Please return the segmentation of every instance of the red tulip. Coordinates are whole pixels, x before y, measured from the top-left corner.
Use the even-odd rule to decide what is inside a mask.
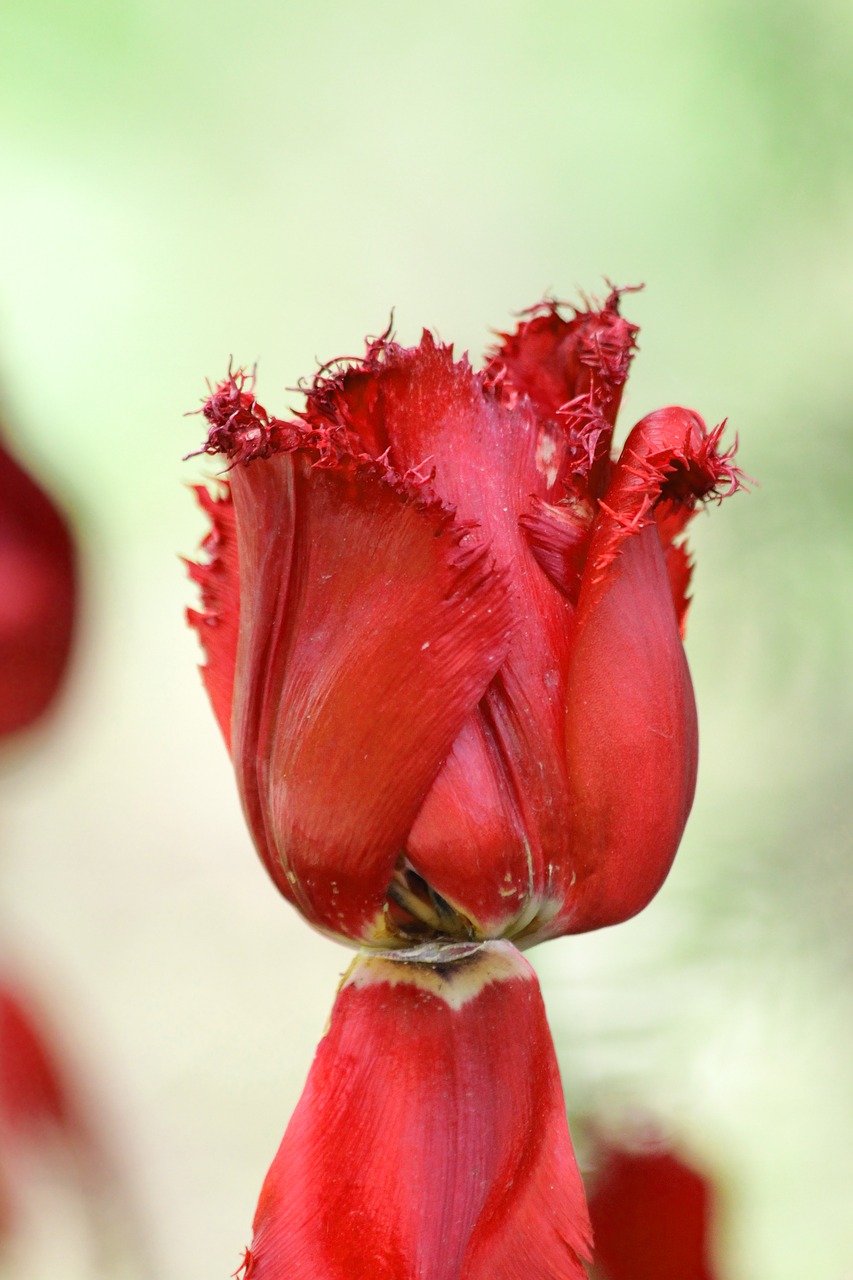
[[[0,737],[31,725],[46,711],[56,694],[66,667],[71,644],[76,596],[75,549],[65,520],[51,499],[0,443]]]
[[[647,904],[667,875],[691,806],[696,774],[696,716],[681,637],[690,567],[680,536],[700,501],[737,488],[738,472],[696,413],[677,407],[650,414],[633,429],[618,459],[610,458],[611,435],[635,339],[614,291],[603,307],[564,318],[556,303],[538,306],[479,373],[428,334],[410,351],[384,337],[369,344],[364,361],[339,363],[316,376],[303,411],[289,420],[272,417],[255,399],[253,377],[231,372],[203,406],[210,429],[205,450],[230,464],[220,495],[199,494],[212,523],[205,564],[191,566],[204,606],[190,614],[207,652],[204,678],[233,759],[245,813],[260,855],[279,889],[314,925],[359,945],[396,949],[509,939],[523,945],[624,920]],[[376,1276],[393,1280],[578,1276],[586,1229],[566,1155],[542,1134],[560,1089],[542,1013],[526,1039],[517,977],[453,1011],[389,974],[424,972],[402,955],[369,993],[353,979],[345,986],[304,1097],[267,1184],[248,1267],[265,1276]],[[527,1076],[542,1082],[541,1104],[525,1103],[515,1130],[504,1115]],[[565,1203],[574,1206],[572,1250],[558,1263],[544,1242],[564,1230]],[[499,1244],[484,1254],[491,1205],[501,1197]],[[434,1186],[409,1149],[428,1135]],[[355,1205],[374,1251],[360,1269]],[[513,1157],[525,1163],[526,1179],[504,1177]],[[377,1138],[382,1097],[395,1117]],[[356,1075],[363,1083],[354,1095],[342,1085]],[[322,1243],[334,1232],[339,1252]]]
[[[595,1235],[595,1278],[602,1280],[715,1280],[710,1260],[710,1232],[714,1201],[712,1186],[706,1177],[666,1146],[620,1147],[607,1144],[600,1149],[597,1160],[599,1166],[588,1203]]]

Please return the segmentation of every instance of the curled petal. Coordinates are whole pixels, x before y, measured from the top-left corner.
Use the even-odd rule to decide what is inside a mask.
[[[70,1156],[82,1178],[86,1164],[95,1174],[101,1170],[101,1156],[88,1129],[83,1123],[76,1098],[72,1096],[55,1055],[21,995],[0,981],[0,1254],[4,1236],[20,1225],[20,1202],[25,1185],[31,1180],[34,1158],[46,1156],[58,1166],[57,1152],[67,1161]]]
[[[40,717],[54,699],[67,666],[71,644],[76,602],[76,555],[68,525],[51,499],[0,443],[0,736],[27,727]]]
[[[581,1258],[588,1257],[589,1233],[583,1190],[571,1146],[558,1070],[535,974],[509,943],[467,947],[449,962],[436,948],[431,959],[357,958],[337,998],[328,1033],[319,1048],[303,1094],[262,1190],[245,1267],[250,1280],[573,1280],[585,1277]]]
[[[42,1129],[46,1126],[53,1126],[70,1134],[77,1131],[78,1117],[53,1056],[20,997],[6,986],[0,984],[0,1126],[14,1132]]]
[[[278,885],[320,927],[354,938],[373,937],[397,856],[428,788],[464,722],[505,657],[513,617],[505,580],[495,569],[487,547],[430,496],[391,478],[378,463],[320,466],[304,448],[237,467],[231,477],[240,549],[241,615],[231,744],[244,804],[260,852]]]

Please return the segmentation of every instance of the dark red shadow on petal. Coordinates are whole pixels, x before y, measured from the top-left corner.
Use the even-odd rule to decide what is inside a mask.
[[[493,394],[465,360],[454,361],[452,351],[425,333],[418,348],[406,351],[395,344],[372,346],[364,363],[323,380],[310,396],[305,421],[316,429],[357,436],[371,455],[385,454],[398,473],[429,476],[429,485],[463,522],[473,521],[511,580],[516,625],[500,674],[471,716],[425,800],[405,847],[413,866],[444,897],[475,919],[482,932],[499,933],[510,926],[528,901],[550,893],[550,868],[567,850],[567,780],[565,775],[564,698],[571,607],[565,593],[541,570],[522,517],[549,490],[548,459],[541,451],[540,426],[528,404],[513,404]],[[481,838],[473,840],[474,814]]]

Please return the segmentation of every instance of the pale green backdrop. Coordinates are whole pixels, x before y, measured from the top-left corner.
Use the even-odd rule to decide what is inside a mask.
[[[394,305],[400,338],[414,341],[425,324],[479,354],[494,328],[545,291],[602,290],[602,278],[648,285],[626,308],[643,327],[621,428],[662,403],[685,402],[741,435],[741,464],[761,485],[696,523],[697,570],[688,644],[704,733],[699,798],[675,871],[656,904],[635,922],[593,938],[559,941],[538,952],[572,1111],[651,1106],[714,1172],[724,1195],[718,1239],[721,1280],[849,1280],[853,1273],[853,855],[850,844],[853,683],[853,348],[853,10],[840,0],[581,5],[568,3],[202,3],[198,0],[5,0],[0,16],[0,380],[7,419],[77,517],[86,565],[86,611],[73,678],[54,724],[2,761],[3,946],[27,965],[98,1096],[137,1199],[157,1274],[169,1280],[228,1275],[248,1237],[253,1202],[319,1037],[346,953],[309,932],[267,885],[245,837],[225,754],[200,689],[181,609],[191,597],[177,555],[192,552],[203,527],[183,486],[206,469],[179,459],[200,441],[200,420],[182,417],[233,356],[259,365],[261,399],[281,412],[298,377],[383,328]]]

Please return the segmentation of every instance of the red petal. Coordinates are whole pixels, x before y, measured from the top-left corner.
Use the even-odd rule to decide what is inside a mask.
[[[564,694],[571,609],[565,595],[541,571],[522,521],[533,497],[547,493],[550,484],[540,433],[528,405],[507,406],[488,393],[465,361],[454,363],[450,348],[437,346],[427,333],[416,350],[375,344],[363,366],[322,382],[309,399],[306,421],[317,429],[357,437],[371,454],[384,453],[398,472],[430,473],[430,486],[457,511],[460,521],[474,521],[487,537],[498,563],[511,574],[518,625],[498,679],[490,688],[465,741],[458,744],[428,798],[409,839],[406,850],[415,869],[439,893],[486,932],[506,929],[528,902],[549,895],[549,863],[561,856],[567,837],[567,793],[564,740]],[[500,859],[501,879],[482,875],[485,841]],[[478,813],[485,839],[472,844],[470,813]]]
[[[647,416],[629,435],[594,527],[578,606],[567,694],[567,741],[573,790],[572,819],[574,850],[568,907],[559,924],[567,931],[580,931],[618,922],[641,910],[661,886],[674,857],[693,801],[698,748],[695,704],[673,597],[683,613],[686,578],[684,558],[670,545],[666,562],[655,517],[656,504],[665,504],[661,530],[667,539],[684,526],[699,500],[737,489],[741,475],[718,449],[721,427],[708,434],[701,419],[689,410],[672,407]]]
[[[74,546],[66,521],[49,497],[0,444],[0,736],[26,727],[42,716],[57,692],[69,658],[76,602],[76,571]]]
[[[520,523],[526,534],[533,554],[539,565],[550,579],[575,606],[579,593],[581,576],[586,557],[594,515],[593,505],[574,497],[555,504],[533,499],[530,510],[521,515]]]
[[[360,956],[342,988],[304,1092],[261,1192],[247,1271],[252,1280],[559,1280],[583,1280],[589,1241],[584,1195],[571,1146],[558,1070],[535,974],[509,943],[493,943],[464,958],[434,965]]]
[[[532,318],[524,321],[514,334],[501,334],[502,342],[492,356],[486,375],[505,391],[528,396],[541,419],[560,422],[568,443],[567,465],[560,468],[554,487],[559,495],[562,483],[579,466],[588,473],[586,492],[595,497],[602,493],[607,479],[610,441],[639,328],[619,316],[620,290],[613,290],[600,310],[576,311],[570,320],[563,319],[557,302],[546,302],[532,309]]]
[[[200,547],[207,559],[199,563],[187,563],[190,576],[200,587],[202,610],[187,610],[188,619],[197,631],[205,652],[206,662],[201,672],[218,722],[230,750],[232,705],[239,626],[239,565],[234,510],[229,486],[223,482],[220,495],[212,495],[205,486],[194,486],[198,501],[211,520],[211,528]]]
[[[709,1254],[713,1189],[704,1177],[669,1150],[636,1150],[608,1147],[600,1155],[601,1166],[594,1180],[589,1206],[595,1237],[595,1276],[605,1280],[714,1280]]]
[[[258,460],[231,473],[240,549],[241,627],[235,694],[233,751],[245,807],[261,854],[278,884],[318,926],[356,938],[374,936],[393,868],[424,795],[460,729],[505,656],[512,616],[505,583],[492,566],[487,546],[459,528],[443,506],[392,479],[379,464],[320,467],[302,450]]]
[[[455,741],[451,753],[437,777],[410,831],[406,848],[413,866],[434,890],[472,922],[483,935],[496,937],[514,931],[513,925],[527,912],[531,887],[524,826],[509,767],[502,752],[499,738],[485,704],[470,718]]]
[[[684,636],[686,617],[690,601],[688,594],[692,573],[692,562],[685,545],[670,545],[665,548],[664,553],[669,583],[681,635]]]

